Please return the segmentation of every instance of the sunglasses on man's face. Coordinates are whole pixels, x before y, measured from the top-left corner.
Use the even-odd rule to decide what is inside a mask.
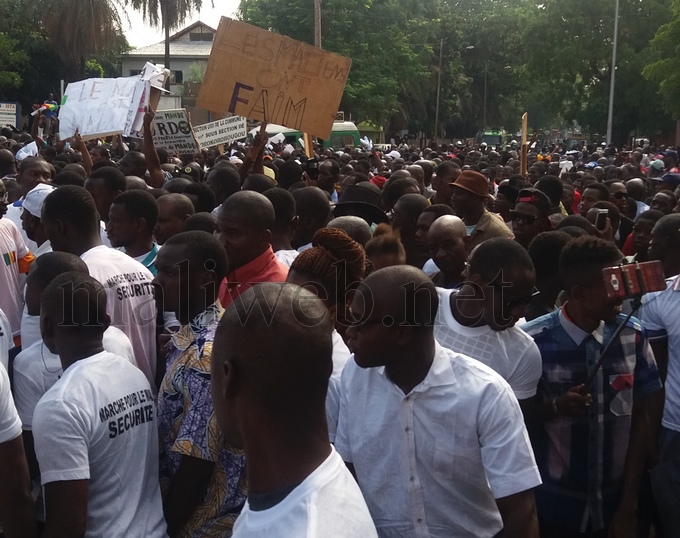
[[[540,294],[540,291],[535,287],[534,287],[530,296],[513,296],[505,293],[504,288],[502,285],[494,281],[487,284],[502,295],[504,307],[508,310],[512,310],[515,308],[522,306],[526,307],[534,298]]]
[[[613,194],[614,197],[619,200],[627,198],[628,196],[627,192],[617,192]]]
[[[538,218],[534,215],[522,213],[515,210],[511,210],[510,215],[513,222],[521,222],[528,226],[530,226],[535,223]]]

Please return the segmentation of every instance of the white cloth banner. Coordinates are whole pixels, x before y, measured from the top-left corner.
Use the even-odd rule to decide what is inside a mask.
[[[149,83],[141,80],[140,76],[111,79],[89,79],[72,83],[67,86],[59,113],[59,134],[62,139],[72,137],[77,129],[84,140],[117,134],[129,135],[141,105],[143,109],[144,98],[148,103]]]

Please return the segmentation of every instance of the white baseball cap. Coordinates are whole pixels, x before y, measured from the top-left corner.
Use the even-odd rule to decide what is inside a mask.
[[[28,193],[23,201],[22,207],[32,215],[38,218],[41,218],[42,209],[45,198],[53,191],[56,190],[54,186],[42,183],[37,185]]]

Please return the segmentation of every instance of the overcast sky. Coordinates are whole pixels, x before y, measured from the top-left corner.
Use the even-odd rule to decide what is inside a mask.
[[[130,45],[136,47],[141,47],[160,42],[163,40],[163,33],[162,29],[155,29],[145,24],[140,13],[129,8],[125,14],[121,15],[124,32]],[[214,9],[211,5],[210,0],[203,0],[204,7],[201,11],[200,14],[196,13],[186,21],[185,27],[198,20],[200,20],[216,29],[221,16],[232,16],[238,7],[240,0],[214,0]]]

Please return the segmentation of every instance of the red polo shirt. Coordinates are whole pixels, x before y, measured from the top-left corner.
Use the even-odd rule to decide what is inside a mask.
[[[222,305],[225,309],[238,297],[244,292],[255,284],[267,282],[285,282],[289,269],[278,261],[271,247],[261,255],[242,267],[228,274],[221,284],[219,295],[219,299]]]

